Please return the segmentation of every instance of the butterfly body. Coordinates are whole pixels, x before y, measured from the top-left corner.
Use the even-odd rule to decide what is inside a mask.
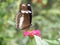
[[[19,29],[26,29],[30,27],[31,23],[31,20],[30,22],[31,18],[29,13],[33,13],[29,10],[28,11],[28,6],[24,4],[21,4],[20,7],[20,9],[16,16],[16,28]]]

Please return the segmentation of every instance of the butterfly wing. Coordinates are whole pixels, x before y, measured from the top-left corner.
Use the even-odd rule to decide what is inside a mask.
[[[27,7],[29,11],[30,23],[31,25],[32,19],[32,13],[31,6],[28,2]]]
[[[30,23],[30,18],[29,14],[25,13],[24,15],[24,19],[23,26],[22,24],[23,29],[28,29],[29,28],[31,24]]]
[[[18,13],[16,16],[16,29],[25,29],[29,27],[30,27],[30,19],[29,14],[23,13],[25,14],[21,13]]]
[[[19,28],[20,24],[19,26],[20,22],[21,19],[20,19],[22,16],[20,12],[18,12],[15,18],[17,19],[15,19],[16,23],[16,27],[17,31],[20,27]]]
[[[26,29],[30,27],[31,24],[31,20],[32,20],[32,13],[29,12],[31,10],[30,8],[32,8],[30,7],[30,8],[27,5],[24,4],[21,4],[21,6],[20,6],[21,8],[20,8],[20,12],[17,13],[17,15],[16,15],[16,27],[17,29]],[[23,8],[24,6],[25,8]],[[21,11],[23,11],[21,12]],[[29,9],[28,9],[29,8]]]

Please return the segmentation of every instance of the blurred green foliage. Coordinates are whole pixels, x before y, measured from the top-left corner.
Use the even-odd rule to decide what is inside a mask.
[[[31,30],[32,29],[39,29],[41,32],[42,38],[50,40],[58,40],[60,37],[60,0],[41,0],[43,1],[39,3],[33,0],[32,4],[31,5],[33,13],[32,26]],[[17,37],[15,34],[16,33],[15,26],[15,21],[14,20],[15,16],[19,9],[18,10],[19,6],[20,2],[21,4],[21,0],[4,0],[0,0],[0,45],[17,45],[15,41],[18,37],[20,39],[24,41],[25,41],[23,37],[22,39],[22,36],[21,31]],[[52,44],[52,43],[49,45],[60,45],[60,44]],[[20,43],[20,45],[22,45],[24,44],[21,44],[21,40]],[[23,1],[25,0],[22,0]],[[17,40],[17,42],[18,42],[18,41]]]

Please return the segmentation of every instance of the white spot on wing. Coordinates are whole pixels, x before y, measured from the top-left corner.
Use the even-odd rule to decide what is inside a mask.
[[[29,6],[30,6],[30,4],[26,4]]]
[[[22,18],[21,16],[19,24],[20,30],[22,27],[22,25],[24,20],[24,16],[22,14]]]
[[[25,13],[25,11],[23,10],[20,11],[23,13]]]
[[[28,13],[28,11],[25,11],[25,13]]]
[[[22,13],[32,13],[32,12],[28,10],[28,11],[21,10]]]
[[[27,12],[31,13],[33,12],[29,11]]]

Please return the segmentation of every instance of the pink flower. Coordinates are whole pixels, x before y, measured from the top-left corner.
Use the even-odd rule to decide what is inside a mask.
[[[39,36],[41,35],[39,30],[33,30],[33,34]]]
[[[24,31],[23,34],[25,36],[34,37],[34,35],[41,36],[41,34],[39,30],[33,30],[31,31]]]

